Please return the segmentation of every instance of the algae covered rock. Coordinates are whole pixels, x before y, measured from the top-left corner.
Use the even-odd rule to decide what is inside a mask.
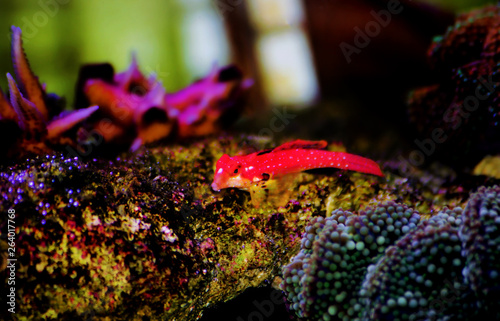
[[[473,172],[474,175],[484,175],[500,179],[500,156],[491,156],[489,155],[484,158],[474,167]]]
[[[146,157],[138,157],[133,161],[143,165],[132,167],[132,160],[98,161],[84,162],[63,157],[48,157],[29,161],[2,173],[2,185],[3,207],[15,208],[17,274],[16,287],[18,302],[17,315],[29,318],[74,318],[85,315],[99,316],[111,313],[116,316],[147,315],[153,313],[159,315],[172,313],[188,316],[187,312],[179,312],[181,303],[193,305],[194,292],[204,293],[209,279],[210,251],[215,244],[208,238],[196,238],[193,228],[182,214],[196,209],[192,194],[171,179],[170,174]]]

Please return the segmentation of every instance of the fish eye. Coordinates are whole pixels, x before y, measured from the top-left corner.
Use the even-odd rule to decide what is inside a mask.
[[[234,174],[237,174],[238,173],[238,169],[235,169],[234,172]]]

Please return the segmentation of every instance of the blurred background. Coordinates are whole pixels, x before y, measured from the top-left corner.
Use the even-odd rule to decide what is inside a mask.
[[[118,72],[128,67],[133,51],[137,54],[139,65],[144,73],[156,73],[170,93],[184,87],[194,80],[207,74],[215,63],[221,65],[235,62],[245,74],[256,82],[249,95],[245,116],[236,126],[257,133],[268,125],[270,117],[284,112],[280,107],[301,115],[301,121],[294,120],[283,130],[273,130],[273,135],[292,133],[313,138],[329,136],[340,139],[353,139],[352,145],[363,144],[363,137],[378,137],[381,127],[398,130],[407,128],[405,102],[408,90],[429,81],[430,71],[426,62],[425,53],[433,37],[444,32],[456,13],[496,1],[478,0],[401,0],[401,13],[390,15],[391,23],[374,30],[362,49],[355,46],[357,32],[366,28],[368,22],[374,21],[373,11],[387,10],[388,1],[376,0],[168,0],[147,1],[121,0],[97,1],[57,0],[3,1],[0,13],[0,29],[4,35],[0,45],[0,69],[4,74],[11,71],[9,33],[11,24],[22,28],[25,48],[33,70],[47,86],[48,91],[65,96],[70,107],[73,103],[74,89],[80,65],[88,63],[110,62]],[[300,122],[315,119],[315,126],[303,127]],[[6,77],[0,77],[0,88],[6,89]],[[359,135],[344,137],[341,133],[354,131]],[[355,51],[346,54],[346,47]]]

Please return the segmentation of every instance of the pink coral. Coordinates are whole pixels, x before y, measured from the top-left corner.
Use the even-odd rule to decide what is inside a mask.
[[[132,151],[137,150],[141,145],[170,137],[183,138],[196,137],[216,133],[224,127],[227,116],[236,115],[240,112],[237,103],[243,92],[253,84],[251,80],[243,78],[241,72],[234,66],[219,68],[214,67],[208,76],[175,93],[167,93],[158,79],[154,76],[145,77],[139,69],[134,56],[132,62],[126,71],[115,74],[109,64],[84,66],[81,71],[78,92],[84,105],[88,103],[96,104],[101,107],[94,125],[95,130],[100,120],[105,119],[110,122],[108,129],[99,131],[106,142],[111,143],[128,144]]]

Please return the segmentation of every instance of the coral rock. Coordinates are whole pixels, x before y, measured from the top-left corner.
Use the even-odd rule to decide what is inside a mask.
[[[500,155],[496,156],[487,156],[481,160],[481,162],[474,167],[473,174],[476,175],[484,175],[500,179]]]

